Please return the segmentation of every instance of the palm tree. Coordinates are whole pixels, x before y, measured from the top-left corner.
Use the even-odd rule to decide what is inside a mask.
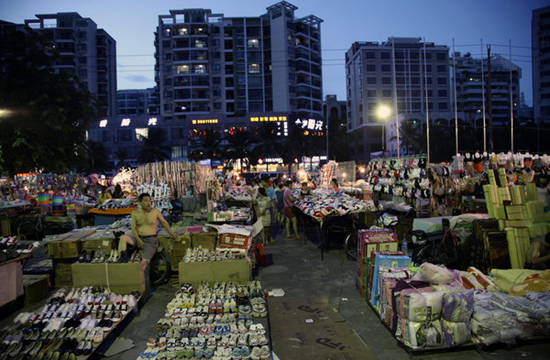
[[[87,157],[89,161],[84,165],[84,169],[89,173],[100,172],[107,170],[108,164],[106,158],[106,151],[103,143],[91,140],[85,142],[84,146],[87,152]]]
[[[280,138],[277,134],[278,130],[278,125],[274,122],[269,122],[262,125],[256,129],[255,136],[258,143],[253,149],[254,154],[259,158],[274,157],[280,156]]]
[[[192,156],[198,160],[205,159],[217,160],[221,158],[222,154],[221,147],[220,145],[222,141],[221,137],[220,132],[211,127],[205,129],[204,133],[198,141],[194,141],[193,143],[191,152]]]
[[[169,158],[169,147],[164,144],[166,138],[166,134],[162,128],[149,128],[148,135],[147,137],[143,139],[143,146],[137,154],[136,158],[138,162],[143,163],[147,163],[165,160]]]
[[[408,119],[400,122],[400,138],[399,136],[400,144],[400,149],[405,150],[406,154],[413,153],[422,153],[426,152],[426,136],[422,126],[417,125],[417,120],[413,119]],[[396,136],[392,136],[391,140],[396,140]]]
[[[116,156],[118,161],[116,165],[116,169],[117,171],[121,169],[122,168],[129,166],[128,165],[126,162],[127,157],[128,159],[128,155],[127,148],[123,148],[121,147],[120,149],[119,147],[115,153]]]
[[[234,130],[234,132],[228,134],[225,138],[227,140],[228,144],[225,149],[225,156],[228,161],[229,159],[229,164],[234,164],[237,160],[241,160],[241,164],[246,163],[248,167],[249,165],[250,148],[254,145],[255,142],[251,133],[247,130]]]

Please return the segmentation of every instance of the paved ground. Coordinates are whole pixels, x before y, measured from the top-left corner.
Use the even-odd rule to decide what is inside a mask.
[[[391,360],[408,359],[412,356],[397,345],[396,341],[371,309],[354,289],[355,263],[347,260],[343,250],[338,248],[331,249],[322,260],[319,251],[313,244],[286,238],[280,233],[275,243],[271,243],[266,246],[267,252],[273,254],[274,264],[262,269],[257,277],[266,289],[283,288],[287,296],[304,296],[325,295],[345,318],[380,360]],[[147,339],[156,334],[155,325],[158,319],[163,315],[166,304],[174,297],[175,287],[170,284],[166,284],[156,289],[145,305],[130,319],[118,336],[131,339],[136,347],[111,358],[124,360],[135,359],[145,347]],[[540,343],[532,343],[519,346],[507,347],[502,346],[483,350],[471,348],[466,350],[433,353],[415,354],[413,359],[427,359],[508,360],[524,358],[535,360],[550,359],[550,344]],[[15,315],[10,315],[0,322],[0,327],[6,326]],[[34,308],[40,307],[38,303]]]

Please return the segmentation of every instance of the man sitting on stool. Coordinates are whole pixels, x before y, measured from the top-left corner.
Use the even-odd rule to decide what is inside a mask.
[[[132,236],[125,235],[121,236],[119,244],[119,251],[122,256],[127,256],[126,250],[128,245],[131,248],[137,247],[142,250],[142,261],[140,262],[141,278],[141,291],[145,291],[149,288],[146,284],[146,280],[145,275],[147,267],[157,250],[159,243],[157,236],[157,229],[159,221],[170,235],[172,239],[176,239],[176,236],[168,223],[162,215],[159,209],[152,207],[151,196],[147,193],[143,193],[138,196],[138,201],[140,208],[132,212],[131,223]]]

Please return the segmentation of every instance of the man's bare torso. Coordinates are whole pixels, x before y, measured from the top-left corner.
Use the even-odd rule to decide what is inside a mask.
[[[150,212],[147,212],[142,209],[139,209],[133,212],[132,214],[135,218],[138,234],[141,236],[148,236],[157,234],[158,219],[158,209],[153,208]]]

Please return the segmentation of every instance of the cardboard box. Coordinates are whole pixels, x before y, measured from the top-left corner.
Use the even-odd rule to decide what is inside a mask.
[[[88,252],[92,250],[96,251],[101,250],[103,250],[108,257],[111,253],[113,243],[113,239],[93,239],[91,240],[87,240],[83,241],[82,245],[82,249],[87,251]]]
[[[201,246],[202,248],[211,249],[215,249],[217,244],[217,233],[215,232],[202,232],[200,233],[192,233],[191,236],[191,243],[193,248],[195,248]]]
[[[236,248],[248,250],[251,246],[252,241],[252,237],[239,234],[228,233],[224,233],[219,235],[218,240],[218,246],[222,248]]]
[[[497,220],[493,219],[477,219],[473,221],[473,230],[475,238],[479,240],[483,240],[483,231],[490,230],[497,230],[499,229],[499,225]]]
[[[329,323],[325,324],[312,324],[309,326],[298,327],[294,328],[290,327],[283,331],[277,330],[272,334],[274,351],[280,359],[286,359],[317,360],[323,359],[338,360],[373,360],[377,358],[350,326],[346,323]]]
[[[42,274],[44,275],[23,275],[23,283],[25,299],[24,300],[24,306],[26,307],[34,304],[46,298],[50,295],[50,287],[51,287],[49,275]]]
[[[358,231],[358,236],[359,242],[358,247],[359,253],[364,259],[370,256],[371,252],[376,251],[398,251],[398,239],[396,234],[390,229],[362,229]]]
[[[111,264],[103,263],[98,264],[84,263],[76,263],[72,265],[73,286],[77,287],[92,286],[108,286],[112,292],[122,294],[128,294],[134,291],[142,291],[141,286],[141,272],[139,263],[115,263]]]
[[[202,281],[206,281],[210,283],[226,281],[230,281],[238,283],[247,283],[251,278],[251,263],[247,260],[227,260],[225,261],[195,262],[184,263],[186,262],[179,262],[179,278],[180,284],[186,283],[190,283],[195,286],[199,284]]]
[[[345,322],[345,320],[330,303],[326,296],[316,296],[314,297],[294,297],[268,298],[268,303],[270,311],[270,327],[272,331],[284,331],[294,328],[304,326],[308,327],[314,324],[321,324]]]
[[[52,262],[55,277],[54,278],[54,283],[55,287],[60,287],[65,286],[69,287],[73,285],[72,275],[72,271],[71,266],[77,259],[53,259]]]
[[[64,240],[60,241],[48,242],[48,249],[50,258],[55,259],[75,259],[79,257],[82,250],[82,242],[78,240]]]
[[[527,208],[525,205],[509,205],[504,207],[506,208],[507,219],[512,220],[519,220],[528,219],[528,215]]]

